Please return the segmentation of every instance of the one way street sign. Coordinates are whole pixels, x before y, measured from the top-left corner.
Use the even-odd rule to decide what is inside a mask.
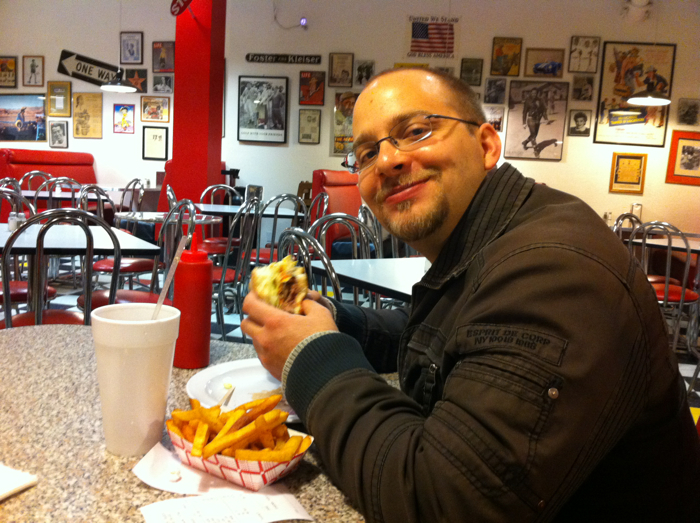
[[[58,72],[100,86],[112,80],[116,75],[118,68],[112,65],[65,50],[62,50],[58,66]]]

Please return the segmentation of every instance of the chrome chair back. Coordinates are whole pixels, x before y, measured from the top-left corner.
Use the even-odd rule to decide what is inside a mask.
[[[319,192],[313,199],[308,207],[303,226],[304,230],[308,230],[312,223],[318,219],[326,215],[328,211],[329,201],[329,195],[325,192]]]
[[[140,179],[134,178],[126,184],[121,194],[119,212],[140,212],[142,206],[145,189]],[[134,235],[138,227],[138,220],[126,220],[125,230]],[[115,226],[121,229],[121,220],[115,217]]]
[[[630,213],[624,213],[617,217],[611,231],[616,233],[621,240],[623,237],[623,230],[624,222],[628,220],[633,230],[635,227],[642,226],[642,222],[637,215]]]
[[[34,170],[26,173],[20,178],[19,182],[20,186],[24,186],[26,180],[28,190],[32,190],[32,182],[37,179],[41,180],[40,184],[52,178],[52,175],[43,171],[38,170]]]
[[[216,184],[208,187],[203,191],[200,197],[200,203],[205,204],[207,203],[212,204],[221,203],[227,205],[234,205],[236,201],[242,197],[235,188],[224,184]],[[209,225],[211,226],[202,226],[203,231],[207,227],[209,228],[208,238],[214,236],[215,225]],[[220,195],[220,199],[216,198]],[[204,240],[204,235],[201,239]]]
[[[114,210],[115,206],[114,203],[107,193],[100,187],[94,184],[83,185],[79,194],[79,208],[88,211],[89,199],[89,194],[93,194],[97,197],[96,204],[96,214],[101,218],[105,219],[105,200]]]
[[[54,191],[58,189],[70,191],[71,195],[70,202],[70,207],[77,208],[78,206],[78,196],[82,185],[75,180],[67,177],[60,177],[58,178],[51,178],[45,181],[39,186],[35,192],[33,204],[37,207],[37,203],[39,199],[40,192],[44,191],[48,191],[48,197],[47,208],[53,208]]]
[[[272,228],[270,240],[269,256],[261,261],[261,249],[263,248],[262,235],[262,217],[258,222],[258,227],[257,248],[255,251],[255,264],[265,264],[275,261],[274,254],[278,240],[277,231],[280,218],[279,212],[285,202],[291,202],[294,210],[294,215],[291,219],[291,224],[303,222],[307,213],[307,208],[302,198],[292,194],[287,193],[278,195],[270,199],[261,206],[261,218],[269,208],[274,206],[274,215],[272,218]],[[281,219],[287,219],[286,217]]]
[[[22,195],[20,191],[15,190],[7,186],[4,187],[0,186],[0,207],[2,204],[2,200],[6,201],[10,204],[12,212],[24,212],[24,207],[30,212],[30,216],[36,214],[36,210],[34,206],[27,198]]]
[[[169,208],[170,209],[172,209],[178,202],[177,198],[174,191],[170,185],[168,185],[170,184],[166,185],[166,195],[168,200]]]

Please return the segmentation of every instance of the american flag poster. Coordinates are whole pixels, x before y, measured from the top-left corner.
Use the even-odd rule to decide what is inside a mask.
[[[456,27],[460,17],[430,16],[409,16],[409,26],[410,40],[408,57],[422,57],[455,58]]]

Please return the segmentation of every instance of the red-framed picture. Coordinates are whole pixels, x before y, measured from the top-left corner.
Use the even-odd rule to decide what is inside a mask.
[[[672,134],[672,138],[667,171],[666,183],[670,183],[700,186],[700,133],[674,130]]]

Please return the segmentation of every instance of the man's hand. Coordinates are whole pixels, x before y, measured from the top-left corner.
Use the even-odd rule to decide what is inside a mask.
[[[242,331],[252,339],[259,358],[263,366],[277,379],[281,379],[282,372],[287,359],[292,350],[304,339],[313,334],[325,331],[338,331],[331,312],[325,305],[318,302],[322,297],[316,293],[310,293],[310,299],[305,299],[302,303],[302,315],[297,315],[285,312],[266,303],[258,297],[255,292],[251,290],[246,297],[243,304],[243,310],[248,316],[241,324]]]

